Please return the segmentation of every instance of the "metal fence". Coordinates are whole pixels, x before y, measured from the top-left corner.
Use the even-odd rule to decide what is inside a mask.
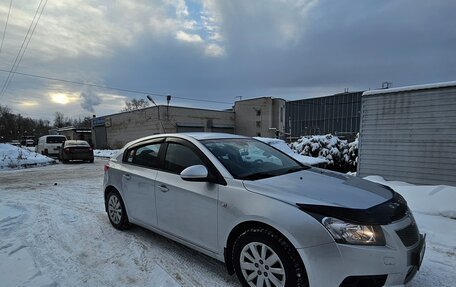
[[[348,138],[353,138],[359,132],[360,124],[361,98],[362,92],[348,92],[324,97],[291,101],[286,102],[286,132],[291,132],[291,139],[306,135],[327,134],[329,133]]]

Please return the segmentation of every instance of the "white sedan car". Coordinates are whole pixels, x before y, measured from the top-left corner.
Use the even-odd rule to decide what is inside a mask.
[[[226,134],[200,133],[166,134],[147,137],[129,143],[105,166],[104,191],[105,207],[111,224],[118,229],[126,229],[132,224],[143,226],[225,263],[229,273],[236,273],[243,287],[353,287],[369,287],[401,285],[411,280],[421,265],[425,247],[425,238],[419,232],[414,219],[404,199],[390,188],[358,178],[303,165],[288,155],[260,141],[251,138]]]

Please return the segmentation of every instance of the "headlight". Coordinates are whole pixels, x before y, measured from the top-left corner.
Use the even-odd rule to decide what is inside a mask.
[[[331,234],[337,242],[341,243],[363,245],[385,245],[385,240],[383,232],[380,226],[376,225],[362,225],[351,223],[345,222],[341,220],[334,218],[330,217],[326,217],[322,219],[322,223]]]

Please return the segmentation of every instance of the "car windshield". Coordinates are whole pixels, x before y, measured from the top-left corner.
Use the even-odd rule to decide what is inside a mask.
[[[63,136],[48,136],[46,139],[46,143],[62,143],[67,139]]]
[[[310,168],[301,164],[290,157],[270,146],[254,139],[224,139],[204,140],[202,142],[236,179],[249,180],[254,180],[277,176]]]

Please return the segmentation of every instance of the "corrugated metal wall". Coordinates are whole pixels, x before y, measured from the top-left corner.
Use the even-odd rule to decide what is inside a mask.
[[[354,137],[359,131],[359,126],[361,103],[361,98],[362,92],[348,92],[325,97],[298,100],[286,102],[286,131],[289,132],[291,123],[291,129],[292,137],[297,138],[304,135],[320,135],[329,133],[338,135]]]
[[[358,169],[358,175],[362,177],[369,175],[379,175],[388,180],[397,180],[420,184],[439,184],[456,185],[456,86],[440,88],[379,94],[363,95],[362,104]]]

